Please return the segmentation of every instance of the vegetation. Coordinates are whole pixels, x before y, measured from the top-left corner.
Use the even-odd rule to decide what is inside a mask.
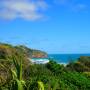
[[[33,57],[31,49],[30,49],[24,46],[14,46],[7,44],[2,44],[1,42],[0,47],[0,90],[90,90],[90,57],[80,57],[76,62],[72,62],[65,66],[63,65],[61,65],[52,60],[49,63],[45,64],[33,64],[27,59],[30,58],[30,53]],[[36,52],[38,55],[38,53],[41,54],[38,52]],[[35,50],[34,52],[35,54]]]

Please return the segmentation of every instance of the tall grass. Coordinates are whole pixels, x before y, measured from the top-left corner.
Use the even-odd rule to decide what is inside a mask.
[[[12,78],[14,79],[12,79],[11,90],[23,90],[24,88],[23,87],[25,86],[25,82],[22,78],[22,59],[20,59],[20,63],[15,59],[17,58],[13,58],[13,62],[15,67],[15,70],[13,70],[11,69]]]

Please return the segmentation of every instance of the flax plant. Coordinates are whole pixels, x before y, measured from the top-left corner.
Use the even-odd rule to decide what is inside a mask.
[[[12,79],[11,90],[23,90],[24,89],[23,86],[25,86],[25,82],[22,78],[22,59],[20,59],[20,63],[14,58],[13,57],[13,61],[15,68],[15,70],[11,69],[12,78],[14,79]]]
[[[38,86],[39,90],[44,90],[44,86],[43,82],[39,81],[38,82]]]

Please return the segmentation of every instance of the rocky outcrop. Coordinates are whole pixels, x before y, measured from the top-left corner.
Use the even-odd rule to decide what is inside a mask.
[[[47,53],[44,52],[39,50],[32,50],[32,58],[47,58]]]

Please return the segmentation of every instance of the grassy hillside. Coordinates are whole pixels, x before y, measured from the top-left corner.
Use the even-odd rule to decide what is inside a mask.
[[[32,49],[22,45],[15,46],[9,45],[11,44],[0,43],[0,58],[3,58],[7,56],[12,55],[13,51],[14,52],[18,53],[17,52],[20,54],[23,54],[29,58],[34,58],[34,57],[38,58],[42,58],[47,57],[47,53],[43,51]]]
[[[90,90],[90,57],[80,57],[76,62],[72,62],[65,66],[59,64],[52,60],[49,63],[45,64],[31,64],[29,60],[28,61],[28,57],[32,57],[34,55],[36,56],[41,53],[46,55],[46,53],[37,50],[33,50],[28,48],[24,46],[14,46],[7,44],[0,44],[0,90]]]

